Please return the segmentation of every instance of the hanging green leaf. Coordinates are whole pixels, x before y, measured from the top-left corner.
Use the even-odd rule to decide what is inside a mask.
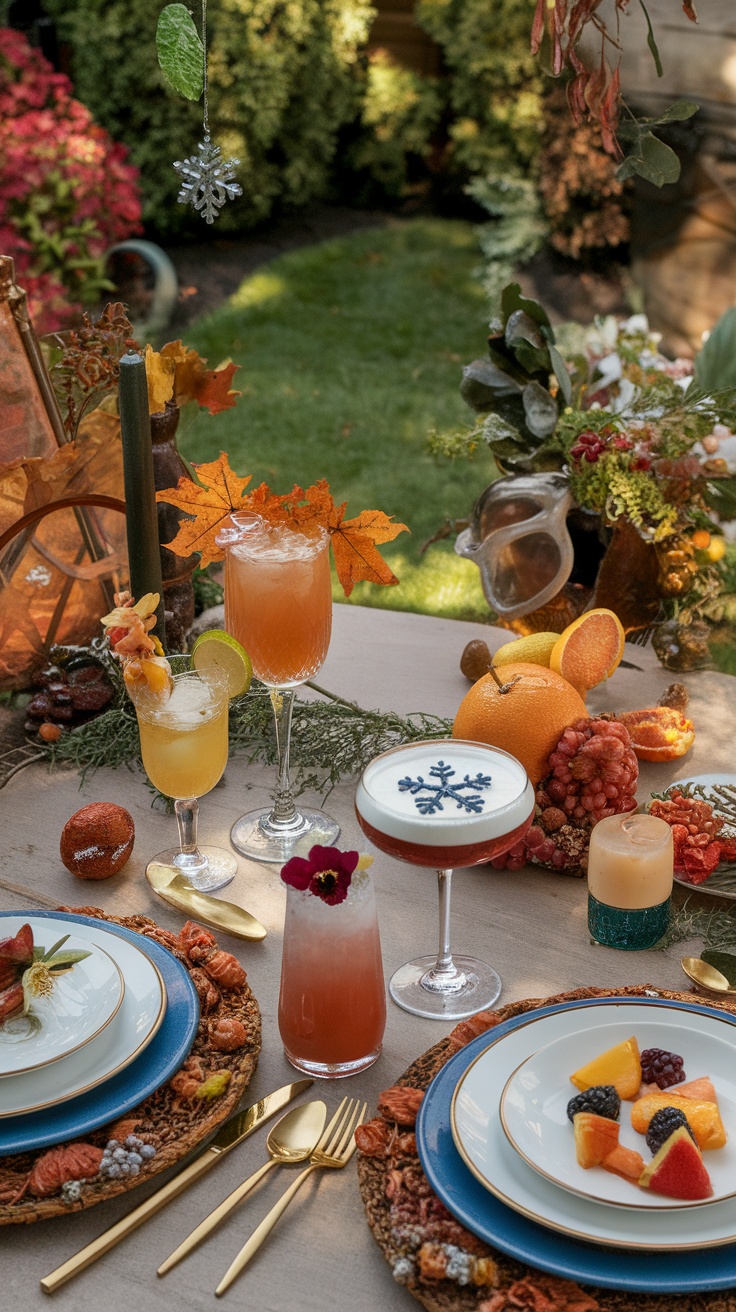
[[[202,41],[188,9],[182,3],[174,3],[166,6],[161,12],[157,26],[156,41],[159,64],[167,82],[175,92],[192,101],[199,100],[203,92],[204,50]]]
[[[656,42],[650,17],[647,9],[644,0],[639,0],[641,8],[644,14],[647,26],[647,42],[654,61],[658,77],[663,77],[663,70],[659,53]]]

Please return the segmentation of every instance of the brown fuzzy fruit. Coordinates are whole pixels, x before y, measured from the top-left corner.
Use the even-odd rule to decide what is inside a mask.
[[[460,665],[461,671],[470,682],[474,683],[491,670],[492,658],[488,646],[483,640],[474,639],[467,644],[462,654]]]
[[[72,815],[65,825],[61,835],[60,852],[62,862],[71,873],[83,879],[105,879],[118,872],[126,863],[133,849],[135,832],[133,819],[129,812],[116,804],[99,802],[88,805]]]

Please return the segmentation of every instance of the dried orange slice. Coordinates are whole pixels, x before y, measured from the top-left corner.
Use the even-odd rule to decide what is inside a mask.
[[[682,756],[692,747],[695,737],[695,730],[692,722],[683,715],[681,711],[664,705],[637,711],[623,712],[615,718],[626,727],[630,735],[634,752],[639,760],[655,762],[673,760]]]
[[[620,663],[624,651],[625,633],[621,622],[613,611],[602,607],[585,613],[566,628],[557,641],[550,654],[550,668],[560,675],[583,695],[613,673]]]

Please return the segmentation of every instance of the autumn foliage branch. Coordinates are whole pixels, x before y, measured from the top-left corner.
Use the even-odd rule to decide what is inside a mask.
[[[599,123],[603,148],[616,159],[624,158],[618,136],[626,136],[633,143],[618,172],[621,180],[637,173],[658,185],[677,180],[680,163],[672,150],[652,134],[651,129],[669,122],[689,118],[699,107],[688,101],[679,101],[659,118],[638,120],[632,115],[622,131],[620,121],[622,106],[620,71],[621,46],[618,29],[620,17],[629,11],[630,0],[615,0],[616,31],[614,36],[600,12],[602,0],[537,0],[531,38],[531,52],[542,57],[553,77],[568,76],[567,95],[572,118],[576,125],[584,121]],[[580,47],[592,27],[600,40],[600,56],[592,68],[583,58]],[[644,0],[639,0],[647,24],[647,42],[659,77],[663,72],[652,25]],[[699,20],[692,0],[682,0],[682,10],[693,24]]]

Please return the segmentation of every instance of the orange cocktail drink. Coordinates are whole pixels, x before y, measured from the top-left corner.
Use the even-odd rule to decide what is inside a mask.
[[[329,539],[322,530],[306,535],[286,528],[265,526],[251,533],[227,552],[225,572],[225,627],[248,651],[256,676],[272,688],[284,689],[297,686],[312,677],[324,663],[331,635],[332,604],[329,563]]]
[[[321,667],[327,655],[331,632],[332,604],[328,531],[317,525],[303,529],[286,524],[275,525],[252,514],[232,515],[228,526],[218,534],[218,544],[225,549],[225,626],[249,653],[255,675],[269,688],[275,717],[279,760],[277,788],[273,806],[246,813],[232,827],[231,840],[237,851],[253,859],[277,863],[286,862],[293,853],[317,843],[331,843],[339,833],[339,826],[321,810],[296,809],[289,781],[289,748],[294,689],[311,678]]]

